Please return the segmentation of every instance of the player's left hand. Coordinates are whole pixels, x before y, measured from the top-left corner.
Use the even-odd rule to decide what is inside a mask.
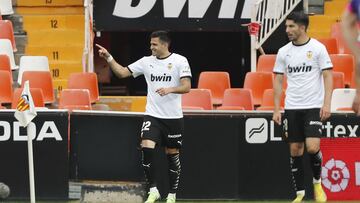
[[[331,106],[324,105],[320,110],[320,117],[321,121],[325,121],[327,119],[331,116],[330,107]]]
[[[169,88],[160,88],[156,90],[156,94],[157,92],[160,96],[164,96],[170,93],[171,93]]]

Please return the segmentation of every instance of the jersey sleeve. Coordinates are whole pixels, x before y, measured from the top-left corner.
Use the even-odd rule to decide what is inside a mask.
[[[191,72],[190,66],[187,59],[185,57],[181,59],[179,63],[180,78],[188,77],[192,77]]]
[[[275,64],[274,67],[273,72],[279,74],[284,74],[285,72],[286,65],[285,62],[282,52],[279,50],[277,55],[276,58]]]
[[[138,76],[143,74],[143,68],[145,67],[144,62],[144,57],[140,59],[129,65],[128,64],[128,68],[132,74],[134,78],[138,77]]]
[[[321,46],[321,50],[319,54],[319,66],[321,70],[330,69],[334,66],[333,65],[331,61],[330,57],[327,51],[325,46]]]

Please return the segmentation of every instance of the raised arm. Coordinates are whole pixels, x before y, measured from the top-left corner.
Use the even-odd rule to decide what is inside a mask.
[[[97,44],[95,45],[99,48],[98,52],[100,57],[104,58],[108,63],[112,70],[116,75],[116,76],[120,78],[124,78],[128,77],[132,75],[129,69],[124,67],[115,61],[109,52],[103,47]]]

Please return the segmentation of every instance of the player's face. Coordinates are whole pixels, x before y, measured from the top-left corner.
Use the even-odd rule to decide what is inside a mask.
[[[285,27],[286,25],[286,32],[289,39],[289,41],[297,41],[301,34],[302,34],[302,30],[303,26],[300,26],[297,24],[292,20],[286,20]]]
[[[167,43],[162,42],[158,37],[154,37],[156,38],[151,38],[150,44],[150,48],[152,52],[152,55],[158,57],[162,57],[163,54],[166,53],[167,48],[168,50]]]

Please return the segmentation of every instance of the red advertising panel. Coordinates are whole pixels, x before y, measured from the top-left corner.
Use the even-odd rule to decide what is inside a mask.
[[[328,197],[328,200],[360,200],[360,138],[323,138],[321,141],[321,148],[323,155],[322,181],[323,187]]]

